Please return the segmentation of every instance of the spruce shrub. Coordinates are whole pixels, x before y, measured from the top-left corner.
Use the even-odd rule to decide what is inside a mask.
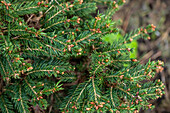
[[[142,108],[144,109],[153,108],[153,105],[149,103],[150,100],[160,98],[164,93],[163,89],[165,85],[159,80],[151,80],[155,75],[157,73],[163,70],[163,62],[159,61],[150,61],[144,65],[139,62],[136,58],[130,58],[130,54],[133,50],[133,48],[128,48],[126,44],[130,44],[134,40],[141,38],[150,39],[149,34],[155,31],[155,26],[151,24],[145,27],[142,27],[129,33],[120,38],[117,37],[120,32],[118,28],[119,21],[113,21],[111,18],[121,5],[125,4],[125,0],[48,0],[44,1],[34,0],[1,0],[0,5],[0,112],[5,113],[27,113],[31,112],[38,113],[61,113],[98,113],[102,112],[119,113],[136,113]],[[107,5],[107,10],[103,13],[99,13],[96,5]],[[103,39],[103,37],[109,36],[110,34],[114,40],[111,43]]]

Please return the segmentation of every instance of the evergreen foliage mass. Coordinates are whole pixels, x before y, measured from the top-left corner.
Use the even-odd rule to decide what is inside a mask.
[[[133,59],[129,57],[134,48],[127,48],[126,44],[131,42],[140,38],[149,39],[149,33],[155,32],[155,25],[150,25],[138,29],[112,42],[111,44],[101,38],[112,33],[115,36],[121,32],[118,30],[119,21],[113,21],[112,16],[125,2],[125,0],[48,0],[44,1],[34,0],[1,0],[0,3],[0,112],[5,113],[27,113],[32,112],[37,113],[42,112],[55,113],[59,112],[64,113],[98,113],[102,112],[119,113],[136,113],[142,108],[144,109],[153,108],[153,105],[149,103],[150,100],[158,98],[162,96],[164,87],[163,83],[159,80],[150,81],[150,79],[154,77],[156,73],[162,71],[163,62],[159,61],[150,61],[144,65],[139,63],[138,59]],[[99,13],[97,6],[99,5],[107,5],[107,10],[103,13]],[[117,37],[112,37],[116,39]]]

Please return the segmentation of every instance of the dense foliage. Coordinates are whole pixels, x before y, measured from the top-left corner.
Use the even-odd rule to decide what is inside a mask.
[[[156,99],[162,96],[164,85],[160,80],[150,81],[150,79],[154,77],[156,72],[162,71],[163,62],[159,61],[155,62],[151,61],[144,65],[140,64],[136,59],[130,59],[130,53],[134,48],[129,48],[125,45],[140,38],[150,39],[149,34],[150,33],[156,30],[154,25],[149,25],[146,27],[140,28],[120,38],[115,37],[120,33],[118,27],[119,21],[113,21],[111,17],[119,7],[125,3],[125,0],[105,1],[107,0],[70,0],[57,0],[45,1],[31,0],[27,1],[19,0],[1,0],[0,5],[0,108],[0,112],[5,113],[9,113],[48,112],[68,112],[72,113],[97,112],[119,112],[123,113],[129,112],[134,113],[138,112],[141,108],[146,109],[154,107],[148,101],[152,99]],[[100,13],[97,9],[97,5],[107,5],[107,9],[104,13]],[[110,35],[108,34],[112,34],[114,40],[111,44],[102,38]]]

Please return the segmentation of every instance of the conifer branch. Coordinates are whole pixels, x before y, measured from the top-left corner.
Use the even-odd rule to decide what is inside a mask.
[[[51,37],[47,35],[43,35],[45,34],[42,35],[52,40],[60,43],[61,44],[65,45],[66,47],[66,44],[61,41],[58,40]]]
[[[37,93],[33,88],[28,82],[25,77],[24,81],[25,80],[27,84],[33,92],[36,96],[37,94]]]
[[[131,62],[131,60],[111,60],[114,62]]]
[[[23,49],[24,52],[24,50],[37,51],[41,51],[46,53],[49,54],[47,51],[41,49],[35,48],[26,48],[28,49]]]
[[[92,79],[90,78],[89,80],[85,85],[79,94],[76,100],[76,103],[78,101],[81,95],[85,89],[86,87]]]
[[[59,14],[63,11],[67,9],[68,8],[65,8],[59,11],[47,20],[45,23],[49,21]],[[70,8],[74,6],[73,4],[67,7],[69,7]]]
[[[61,50],[51,46],[47,44],[44,45],[46,46],[53,49],[54,50],[61,51]]]
[[[3,33],[2,32],[2,36],[4,41],[6,45],[8,45]]]
[[[46,9],[46,13],[45,11],[44,15],[49,12],[52,7],[53,9],[54,5],[50,5],[52,6],[50,8],[49,7],[47,11]]]
[[[67,21],[61,21],[57,22],[43,29],[42,28],[42,32],[56,25],[66,22]]]
[[[18,11],[27,10],[31,9],[35,9],[39,7],[40,6],[35,6],[31,7],[28,7],[24,9],[25,8],[20,8],[15,11]]]
[[[59,77],[55,79],[61,80],[64,79],[62,80],[69,79],[73,79],[73,80],[78,78],[75,77]]]
[[[84,40],[87,39],[94,34],[96,33],[92,33],[87,36],[81,39],[76,41],[76,45],[79,41],[80,42]]]
[[[6,59],[10,67],[13,72],[14,76],[16,74],[11,64],[7,58]],[[10,56],[10,55],[9,54],[9,56]]]
[[[23,100],[21,94],[21,85],[19,85],[19,93],[21,105],[23,109],[23,112],[26,113],[26,112],[25,108],[23,104]]]
[[[7,75],[5,69],[0,59],[1,66],[5,75],[6,77]]]
[[[21,39],[30,41],[36,44],[37,45],[39,44],[37,43],[33,40],[29,38],[15,38],[17,39]]]
[[[69,99],[65,107],[65,109],[66,109],[72,98],[79,87],[80,84],[78,85],[77,86],[71,97]],[[77,103],[77,100],[76,101]]]
[[[17,94],[12,90],[8,89],[4,89],[4,91],[9,91],[15,94]]]
[[[110,95],[113,106],[115,107],[115,104],[113,100],[113,94],[112,93],[113,87],[111,87],[110,90]]]
[[[142,91],[146,91],[152,89],[156,89],[161,87],[159,86],[153,86],[155,87],[150,87],[143,89],[140,90]]]
[[[118,86],[115,86],[115,88],[117,88],[122,91],[126,93],[132,97],[133,99],[135,96],[131,94],[127,91]]]
[[[4,104],[3,104],[5,109],[7,113],[10,113],[8,109],[6,103],[5,105],[5,101],[2,97],[1,95],[1,99]]]
[[[122,48],[120,49],[114,49],[104,52],[105,53],[113,52],[116,51],[127,50],[128,52],[127,48]]]
[[[94,77],[97,70],[98,70],[101,65],[102,64],[98,65],[98,66],[93,73],[93,75]]]
[[[0,102],[0,112],[5,113],[11,113],[16,112],[25,113],[34,111],[35,112],[65,112],[74,113],[81,112],[86,113],[97,112],[101,112],[105,113],[110,112],[114,113],[115,112],[133,112],[135,113],[143,107],[144,109],[152,108],[148,101],[150,99],[156,99],[164,94],[164,84],[159,80],[154,82],[150,79],[154,77],[156,72],[162,72],[164,63],[160,61],[156,62],[150,62],[146,64],[140,64],[137,59],[131,59],[129,54],[133,48],[126,48],[126,43],[130,43],[135,40],[141,37],[146,39],[150,39],[149,34],[155,31],[155,26],[151,24],[144,28],[138,29],[120,38],[118,36],[114,35],[116,40],[111,44],[102,39],[113,34],[121,34],[121,33],[117,26],[117,21],[112,20],[112,15],[117,11],[119,6],[126,2],[123,0],[114,1],[92,0],[77,0],[69,2],[66,0],[37,1],[17,1],[15,0],[10,3],[3,1],[0,2],[0,21],[1,19],[0,26],[0,50],[1,54],[0,59],[0,74],[1,78],[0,95],[1,104]],[[98,3],[104,3],[110,6],[105,13],[96,14]]]
[[[51,72],[55,70],[36,70],[26,73],[26,75],[29,75],[33,73],[40,72]]]
[[[138,76],[133,77],[131,78],[135,79],[147,76],[148,75],[140,75]]]
[[[95,86],[94,79],[94,75],[92,78],[92,83],[94,91],[95,100],[96,104],[97,102],[98,104],[97,97]]]

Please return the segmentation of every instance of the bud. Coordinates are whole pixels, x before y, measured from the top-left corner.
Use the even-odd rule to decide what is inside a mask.
[[[110,60],[106,59],[106,63],[107,62]]]
[[[58,71],[56,71],[58,75],[59,73],[61,72],[57,70]]]
[[[130,91],[130,88],[128,88],[127,91]]]
[[[81,52],[83,50],[81,48],[77,51]]]
[[[137,59],[132,59],[133,62],[137,62]]]
[[[78,25],[80,22],[80,18],[78,18],[77,21]]]
[[[44,7],[48,7],[48,5],[44,5]]]
[[[131,38],[128,40],[131,42],[134,40]]]
[[[4,4],[6,2],[2,1],[0,2]]]
[[[120,53],[122,52],[118,51],[116,52]]]
[[[131,49],[131,48],[127,48],[127,49],[130,53]]]
[[[134,113],[138,113],[138,110],[135,110]]]
[[[43,99],[43,97],[41,96],[38,98]]]
[[[134,81],[132,76],[130,79],[130,81]]]
[[[71,43],[70,47],[74,47],[73,43],[72,45]]]
[[[90,102],[90,104],[94,105],[95,103],[94,102]]]
[[[69,7],[70,7],[70,8],[74,6],[72,3]]]
[[[146,38],[149,40],[152,38],[148,37]]]
[[[144,29],[144,33],[148,33],[146,29]]]
[[[20,27],[22,24],[21,20],[19,23]]]
[[[58,36],[56,35],[53,37],[56,38]]]
[[[39,100],[39,97],[37,97],[37,100]]]
[[[40,5],[41,3],[42,2],[38,2],[37,5]]]
[[[122,75],[118,78],[123,79],[124,75]]]
[[[70,19],[68,19],[67,22],[70,22]]]
[[[92,108],[86,108],[87,112],[88,111]]]
[[[137,98],[135,102],[137,105],[139,102]]]
[[[158,65],[162,66],[161,65],[164,63],[162,61],[158,61]]]
[[[138,84],[136,86],[140,88],[142,86]]]
[[[98,105],[98,107],[102,108],[104,106],[102,105]]]
[[[71,42],[71,40],[67,40],[66,42]]]
[[[102,105],[106,104],[104,103],[106,102],[101,102]]]
[[[99,107],[98,106],[94,107],[96,108],[97,111]]]

